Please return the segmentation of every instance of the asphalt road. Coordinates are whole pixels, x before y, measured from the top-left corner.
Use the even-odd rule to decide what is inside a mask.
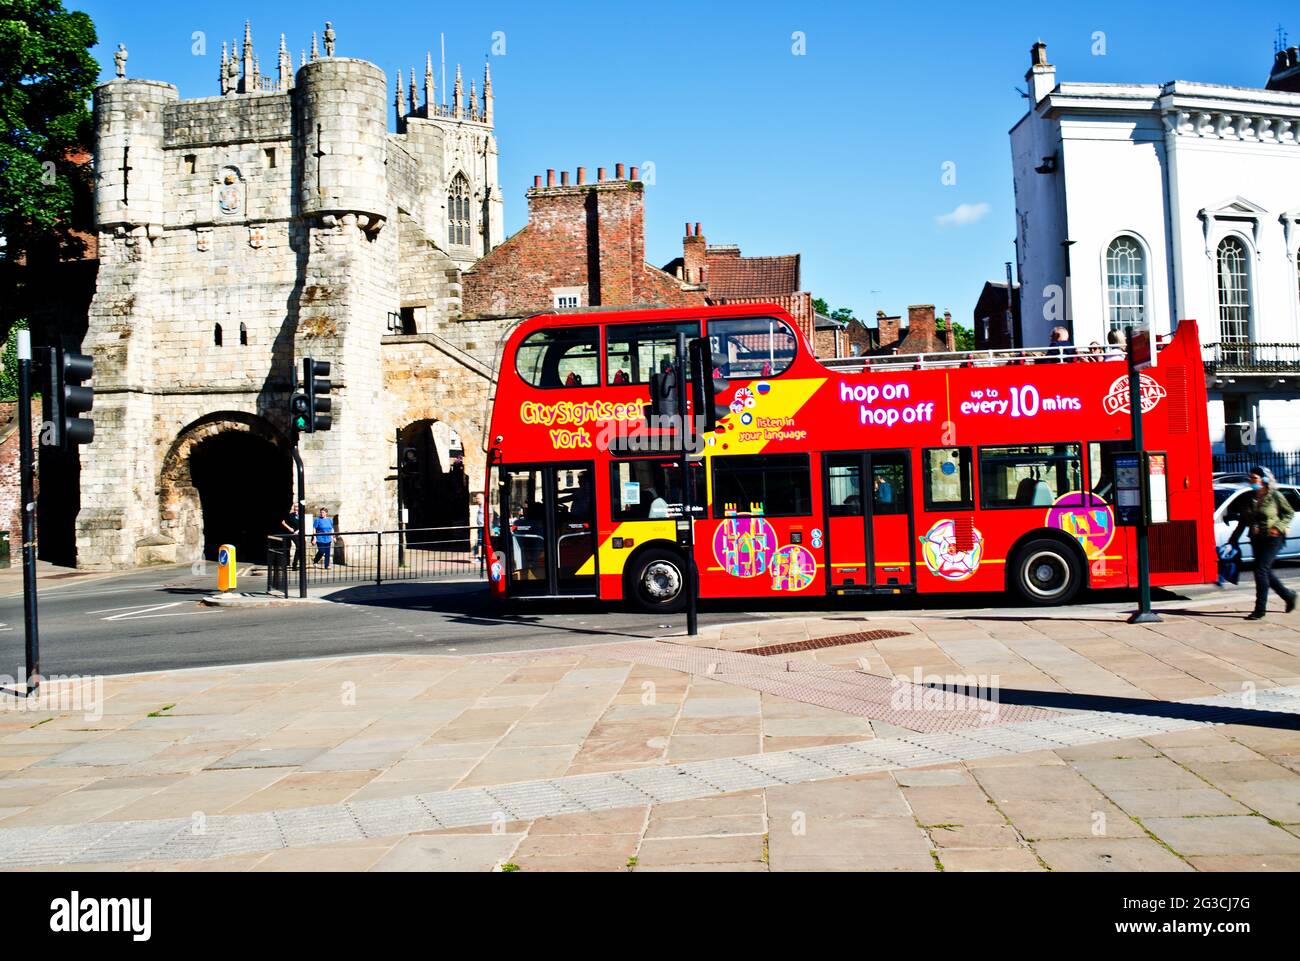
[[[616,642],[685,631],[685,615],[651,616],[605,603],[541,601],[510,611],[500,609],[480,583],[464,582],[343,588],[330,596],[330,603],[239,609],[206,607],[197,600],[214,588],[214,575],[195,577],[186,566],[45,582],[40,591],[41,670],[45,674],[114,674],[325,656],[390,652],[485,653]],[[956,611],[973,618],[1030,619],[1047,616],[1080,616],[1089,610],[1113,613],[1134,607],[1132,594],[1108,592],[1066,609],[1009,608],[1006,595],[948,595],[772,601],[756,606],[751,602],[703,602],[700,624],[754,622],[811,613],[845,618],[847,631],[859,616],[896,611],[939,615]],[[0,594],[0,675],[23,676],[25,660],[21,591]],[[1181,593],[1157,592],[1157,607],[1178,608],[1182,597],[1195,603],[1220,597],[1213,587],[1201,586]],[[1248,574],[1233,597],[1246,612],[1250,603]],[[1300,567],[1280,570],[1285,579],[1300,581]]]

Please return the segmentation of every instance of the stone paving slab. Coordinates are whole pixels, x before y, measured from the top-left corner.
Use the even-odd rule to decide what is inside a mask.
[[[843,776],[843,769],[820,761],[817,753],[794,750],[681,764],[656,771],[634,770],[605,775],[576,775],[557,779],[421,794],[408,799],[392,799],[381,811],[384,817],[367,822],[352,805],[339,804],[210,818],[203,833],[180,831],[161,844],[138,822],[96,822],[89,825],[58,826],[44,831],[0,828],[0,852],[11,852],[12,863],[84,863],[93,846],[124,826],[128,833],[112,848],[121,859],[211,858],[316,844],[367,839],[372,831],[406,834],[428,829],[430,820],[443,829],[488,826],[543,817],[664,802],[780,785],[832,780]],[[1043,739],[1022,733],[1014,723],[994,729],[961,732],[962,752],[944,751],[957,745],[952,734],[925,734],[836,746],[839,750],[876,758],[890,769],[919,767],[970,760],[984,736],[1003,737],[1006,743],[987,745],[989,756],[1014,750],[1017,743],[1025,753],[1039,750]],[[1119,766],[1157,762],[1140,759],[1125,761],[1076,761],[1080,774],[1098,776]],[[1160,731],[1160,718],[1141,718],[1140,729],[1146,735]],[[1274,702],[1300,711],[1300,699],[1280,695]],[[1018,780],[1031,789],[1043,786],[1041,774]],[[1159,761],[1183,777],[1196,780],[1169,761]],[[980,778],[1006,781],[1007,774],[984,773]],[[1277,853],[1294,853],[1287,843],[1278,842]],[[1300,838],[1285,836],[1300,852]],[[1216,848],[1196,854],[1226,853]],[[1107,740],[1107,734],[1097,732],[1095,740]],[[1031,720],[1022,726],[1042,725]]]

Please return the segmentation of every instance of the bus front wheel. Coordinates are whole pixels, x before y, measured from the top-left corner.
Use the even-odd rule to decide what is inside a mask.
[[[669,550],[653,549],[645,552],[636,559],[627,582],[629,599],[641,610],[652,613],[674,613],[682,610],[686,603],[684,561],[680,555]]]
[[[1014,584],[1021,597],[1029,603],[1042,606],[1067,604],[1077,595],[1082,585],[1083,573],[1078,559],[1070,548],[1056,540],[1046,538],[1032,541],[1023,546],[1017,555]]]

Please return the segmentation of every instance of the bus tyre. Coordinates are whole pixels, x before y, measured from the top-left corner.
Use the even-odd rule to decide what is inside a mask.
[[[685,581],[685,563],[682,557],[675,552],[663,549],[651,549],[639,555],[630,569],[627,584],[627,595],[634,605],[641,610],[652,613],[674,613],[683,610],[686,604]]]
[[[1082,567],[1074,551],[1057,540],[1045,538],[1028,542],[1018,552],[1014,572],[1014,586],[1023,599],[1032,604],[1045,606],[1066,604],[1073,600],[1082,586],[1083,576]]]

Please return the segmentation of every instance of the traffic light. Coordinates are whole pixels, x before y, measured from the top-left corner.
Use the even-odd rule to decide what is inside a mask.
[[[330,429],[332,421],[331,411],[332,401],[328,395],[333,388],[328,376],[332,365],[326,361],[317,361],[311,358],[303,358],[303,389],[293,395],[290,402],[292,423],[295,431],[311,433]]]
[[[311,431],[309,414],[310,406],[306,395],[301,392],[297,392],[292,395],[290,402],[291,425],[296,433]]]
[[[729,381],[721,376],[728,363],[728,358],[724,355],[713,352],[710,338],[691,339],[688,349],[691,374],[690,382],[694,415],[698,418],[703,418],[703,430],[710,431],[715,430],[720,419],[729,413],[730,408],[724,397],[730,386]]]
[[[415,447],[401,446],[398,453],[398,469],[400,474],[407,477],[417,477],[419,472],[419,455]]]
[[[93,409],[94,391],[92,387],[84,386],[83,382],[93,378],[93,357],[78,353],[65,352],[57,348],[50,348],[48,361],[49,389],[47,394],[46,419],[53,431],[48,442],[68,452],[77,446],[90,443],[94,437],[94,422],[81,415]]]

